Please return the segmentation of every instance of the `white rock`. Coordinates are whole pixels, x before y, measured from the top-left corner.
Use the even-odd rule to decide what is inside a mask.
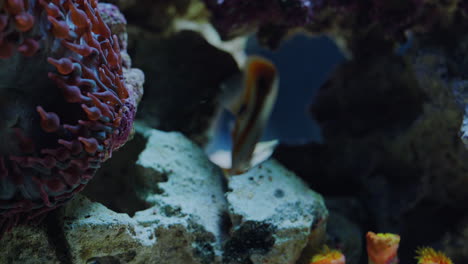
[[[179,133],[167,133],[150,129],[146,135],[148,139],[146,149],[141,153],[137,164],[139,169],[135,176],[137,182],[144,183],[140,194],[152,206],[145,210],[137,212],[133,218],[125,214],[118,214],[97,203],[92,203],[82,197],[69,204],[66,209],[65,232],[74,263],[102,263],[120,261],[119,263],[196,264],[221,263],[220,239],[223,213],[227,207],[221,182],[223,173],[209,161],[201,149]]]
[[[291,264],[296,263],[302,251],[307,245],[314,229],[325,229],[319,226],[324,224],[328,214],[322,197],[308,188],[306,184],[295,175],[273,160],[269,160],[244,174],[231,177],[228,185],[229,191],[227,195],[231,220],[233,224],[231,241],[226,244],[226,263],[249,263],[247,259],[256,264],[264,263],[273,264]],[[241,248],[236,241],[252,244],[250,248]]]
[[[33,227],[25,226],[20,226],[15,228],[12,232],[5,234],[3,238],[0,241],[0,263],[11,264],[40,264],[44,263],[57,264],[61,264],[57,257],[54,249],[52,245],[50,245],[45,231]]]
[[[155,244],[155,239],[152,230],[139,225],[137,221],[126,214],[115,213],[99,203],[94,203],[82,196],[77,196],[64,208],[64,232],[74,264],[99,263],[101,258],[104,259],[124,260],[124,263],[135,263],[150,251],[151,247]]]
[[[252,169],[248,173],[230,178],[227,187],[221,170],[209,161],[204,152],[180,133],[169,133],[148,129],[139,129],[148,139],[145,150],[140,154],[136,169],[130,176],[139,184],[138,193],[148,206],[145,210],[139,211],[132,217],[124,213],[117,213],[96,202],[92,202],[82,195],[78,195],[61,209],[60,220],[53,218],[47,220],[48,229],[55,234],[51,238],[42,228],[20,227],[0,241],[0,263],[46,263],[99,264],[121,263],[130,264],[273,264],[294,264],[307,244],[307,251],[320,240],[327,213],[321,196],[312,191],[299,179],[276,162],[268,161]],[[225,190],[230,189],[226,198]]]
[[[220,258],[220,249],[223,221],[227,205],[222,186],[223,175],[220,169],[211,163],[203,151],[180,133],[168,133],[150,129],[146,134],[148,138],[147,148],[141,153],[137,163],[141,169],[141,176],[145,182],[144,186],[151,186],[150,182],[158,182],[158,189],[148,190],[145,200],[160,211],[166,211],[166,215],[170,218],[176,215],[181,224],[188,226],[190,232],[194,232],[193,226],[197,226],[198,232],[206,232],[200,236],[210,236],[212,242],[203,246],[212,248],[216,259]],[[137,213],[135,217],[139,219],[146,219],[149,215],[148,210]],[[166,224],[163,218],[161,224]],[[194,245],[199,248],[203,245]],[[162,194],[155,193],[159,190]]]

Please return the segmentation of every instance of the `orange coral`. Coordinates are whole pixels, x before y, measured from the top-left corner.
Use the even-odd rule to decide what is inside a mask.
[[[345,264],[345,257],[340,251],[336,250],[332,250],[325,246],[321,252],[313,256],[312,260],[311,260],[310,264]]]
[[[399,245],[400,240],[400,236],[395,234],[387,233],[378,233],[378,234],[369,231],[366,235],[368,256],[369,260],[369,264],[394,264],[398,263],[398,259],[397,252]]]
[[[416,251],[417,254],[416,259],[418,260],[418,264],[453,264],[453,263],[450,258],[447,257],[444,253],[440,251],[436,251],[432,248],[424,247],[426,248],[421,248]]]

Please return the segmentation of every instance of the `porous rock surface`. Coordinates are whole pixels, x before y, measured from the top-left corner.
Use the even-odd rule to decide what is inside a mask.
[[[220,169],[211,163],[198,146],[179,133],[137,129],[146,139],[146,148],[140,153],[136,168],[132,171],[137,195],[146,206],[132,216],[125,213],[118,213],[97,202],[93,202],[80,194],[56,214],[56,220],[47,220],[44,227],[20,227],[0,241],[0,263],[71,263],[75,264],[146,263],[170,264],[263,263],[296,263],[304,249],[322,241],[328,214],[321,196],[307,188],[296,176],[274,161],[268,161],[245,174],[230,178],[227,183]],[[20,248],[30,249],[18,254]]]
[[[282,264],[296,263],[302,251],[307,245],[311,236],[318,232],[324,232],[324,223],[328,215],[322,197],[308,188],[298,177],[272,159],[255,167],[244,174],[232,177],[229,179],[227,198],[229,205],[229,214],[233,225],[230,238],[225,245],[225,263]]]
[[[239,72],[237,62],[230,53],[219,49],[206,40],[202,34],[191,30],[183,30],[166,37],[162,37],[156,34],[134,27],[129,27],[129,46],[135,66],[143,70],[145,74],[145,97],[138,110],[138,119],[145,122],[147,126],[165,131],[177,131],[181,132],[192,140],[201,145],[208,143],[211,136],[213,121],[217,116],[220,106],[219,97],[221,93],[220,84],[231,76]]]
[[[48,241],[46,232],[33,227],[25,226],[20,226],[15,228],[10,232],[6,234],[4,238],[0,241],[0,263],[37,264],[47,263],[54,264],[60,264],[60,263],[54,252],[53,247]]]
[[[154,206],[148,210],[137,212],[135,217],[147,221],[157,218],[160,226],[181,225],[185,231],[187,237],[189,250],[188,255],[193,254],[192,258],[201,258],[193,263],[214,263],[219,260],[219,247],[222,234],[222,218],[227,205],[222,188],[222,171],[210,163],[200,148],[179,133],[168,133],[155,130],[149,130],[145,133],[148,138],[146,149],[141,153],[137,162],[141,186],[140,193],[143,199]],[[174,243],[168,240],[169,245]],[[161,230],[161,234],[167,231]],[[177,260],[181,261],[180,256]]]

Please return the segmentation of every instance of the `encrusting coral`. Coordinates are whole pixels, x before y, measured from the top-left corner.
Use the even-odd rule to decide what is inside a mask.
[[[0,0],[0,186],[0,235],[21,223],[28,222],[61,205],[82,189],[92,177],[102,162],[109,158],[113,152],[126,142],[131,132],[136,108],[136,95],[124,85],[119,42],[98,13],[98,0]]]

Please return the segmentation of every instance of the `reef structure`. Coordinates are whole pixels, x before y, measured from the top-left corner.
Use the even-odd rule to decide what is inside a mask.
[[[342,0],[294,0],[272,1],[265,0],[247,1],[225,0],[221,1],[211,0],[203,0],[207,7],[211,12],[211,21],[223,39],[230,39],[247,33],[256,32],[261,44],[270,48],[277,48],[285,37],[298,31],[314,34],[330,34],[345,39],[359,36],[373,30],[393,41],[405,43],[406,39],[406,31],[410,29],[424,32],[440,25],[444,25],[463,16],[463,10],[468,9],[467,4],[460,0],[440,1],[420,0],[392,1],[376,0],[364,1]]]
[[[263,0],[255,1],[242,1],[228,0],[224,1],[204,0],[205,4],[212,13],[212,19],[213,23],[219,31],[223,38],[229,38],[244,34],[256,27],[262,27],[270,25],[276,25],[289,28],[303,26],[311,22],[314,16],[317,3],[311,0],[298,0],[276,1]]]
[[[68,201],[73,195],[82,190],[103,162],[129,139],[136,110],[136,97],[133,90],[126,87],[123,80],[122,61],[118,39],[110,30],[99,13],[97,0],[0,0],[0,235],[19,224],[41,219],[44,214]]]

